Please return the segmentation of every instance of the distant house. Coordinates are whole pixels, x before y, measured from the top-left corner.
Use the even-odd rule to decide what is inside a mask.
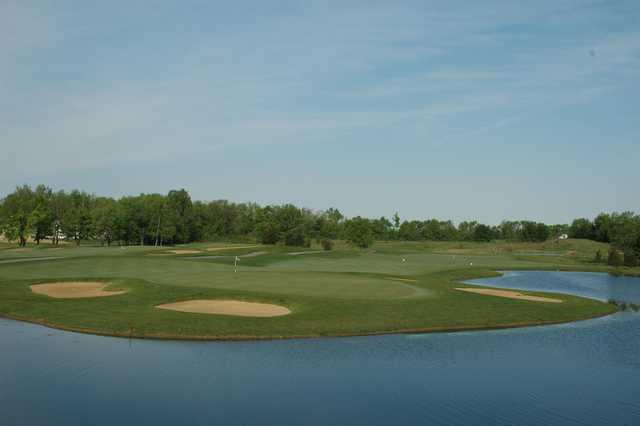
[[[569,234],[562,234],[557,238],[560,240],[565,240],[569,238],[568,235]]]

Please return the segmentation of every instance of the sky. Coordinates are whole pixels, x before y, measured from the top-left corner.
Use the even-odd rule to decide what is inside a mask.
[[[115,197],[185,188],[197,200],[254,201],[263,204],[291,203],[316,210],[336,207],[348,216],[389,217],[397,211],[403,219],[479,220],[494,225],[507,218],[562,223],[607,211],[640,210],[640,3],[636,1],[361,1],[57,1],[1,0],[0,5],[0,197],[18,185],[43,183],[56,189],[78,189]]]

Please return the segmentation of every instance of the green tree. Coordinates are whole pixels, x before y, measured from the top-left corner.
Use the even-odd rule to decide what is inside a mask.
[[[299,226],[292,229],[288,230],[284,233],[284,241],[286,245],[291,246],[298,246],[302,247],[305,246],[309,246],[309,241],[305,234],[305,230],[303,226]]]
[[[483,224],[479,224],[474,228],[473,235],[473,241],[491,241],[493,238],[493,233],[491,227]]]
[[[2,222],[4,227],[3,231],[7,239],[12,240],[18,240],[20,247],[26,246],[27,238],[30,231],[30,217],[35,207],[35,198],[32,190],[27,184],[16,188],[14,192],[5,197],[2,203]]]
[[[95,200],[95,205],[91,213],[92,217],[93,235],[97,238],[101,240],[103,245],[110,246],[113,241],[119,236],[119,223],[118,219],[120,215],[119,209],[120,205],[114,200],[110,198],[102,197]]]
[[[635,251],[631,249],[627,249],[624,253],[623,258],[623,262],[625,266],[632,267],[638,266],[638,256]]]
[[[580,218],[573,221],[570,227],[570,233],[569,233],[572,238],[585,239],[594,239],[595,235],[594,224],[588,219],[584,218]]]
[[[358,216],[347,220],[345,223],[345,236],[349,242],[361,248],[365,248],[370,247],[374,240],[372,227],[370,221],[364,218]]]
[[[545,241],[548,239],[550,232],[549,227],[543,223],[539,223],[528,221],[521,221],[522,229],[521,236],[522,240],[526,241],[537,242]]]
[[[62,231],[67,238],[71,238],[75,241],[76,245],[80,245],[81,241],[91,238],[91,231],[93,230],[91,214],[94,197],[83,191],[74,190],[65,198],[67,204],[62,217],[61,224]]]
[[[479,224],[477,221],[462,221],[458,226],[458,231],[459,239],[465,241],[470,241],[474,239],[475,229]]]
[[[612,266],[618,267],[623,265],[624,263],[624,258],[622,253],[618,250],[612,247],[609,251],[608,256],[608,261],[607,263]]]
[[[610,214],[602,213],[596,217],[594,221],[594,239],[598,241],[608,243],[611,241],[610,236],[610,229],[612,225],[612,219]]]
[[[193,215],[193,205],[190,197],[187,191],[183,189],[178,190],[173,190],[168,193],[167,198],[168,217],[172,222],[176,229],[175,238],[175,243],[185,243],[194,240],[194,234],[192,225]]]
[[[34,192],[34,208],[29,217],[29,226],[34,240],[39,244],[41,240],[47,237],[47,235],[51,234],[53,221],[53,212],[51,207],[52,193],[51,189],[43,185],[38,185]]]
[[[398,238],[402,240],[411,241],[418,241],[423,239],[422,234],[422,222],[416,220],[410,221],[405,220],[400,226],[398,233]]]
[[[69,208],[70,204],[68,199],[68,195],[62,190],[51,194],[50,209],[52,217],[51,226],[52,243],[58,246],[60,237],[63,232],[62,229],[62,223],[66,213],[67,208]]]

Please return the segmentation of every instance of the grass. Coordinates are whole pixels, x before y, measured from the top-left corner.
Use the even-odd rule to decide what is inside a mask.
[[[314,253],[319,248],[306,249],[311,253],[293,256],[289,253],[305,251],[298,248],[265,246],[245,247],[252,244],[204,243],[181,246],[177,248],[203,251],[195,255],[173,255],[166,252],[174,248],[66,246],[60,250],[29,246],[26,251],[5,246],[0,252],[0,315],[72,330],[102,334],[142,337],[208,339],[280,338],[493,328],[565,322],[608,314],[618,309],[614,305],[572,296],[552,295],[565,303],[549,304],[478,295],[453,290],[463,279],[495,275],[497,270],[528,269],[611,271],[604,264],[592,264],[590,254],[601,248],[597,243],[570,240],[559,247],[554,243],[516,246],[503,243],[445,243],[382,242],[363,252],[338,242],[334,251]],[[293,310],[287,317],[253,318],[183,313],[156,309],[155,305],[195,298],[231,299],[280,304]],[[124,295],[90,299],[55,299],[31,293],[30,284],[66,280],[100,280],[129,291]],[[265,253],[254,257],[241,257],[238,274],[233,272],[233,258],[256,252]]]

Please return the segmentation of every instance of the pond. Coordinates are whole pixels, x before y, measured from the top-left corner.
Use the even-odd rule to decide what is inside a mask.
[[[0,425],[166,424],[425,424],[640,424],[640,313],[625,312],[601,318],[568,324],[494,331],[258,342],[193,342],[132,340],[71,333],[0,318]],[[604,299],[640,302],[640,278],[618,278],[603,274],[540,272],[509,272],[504,277],[471,281],[476,284],[569,293]]]

